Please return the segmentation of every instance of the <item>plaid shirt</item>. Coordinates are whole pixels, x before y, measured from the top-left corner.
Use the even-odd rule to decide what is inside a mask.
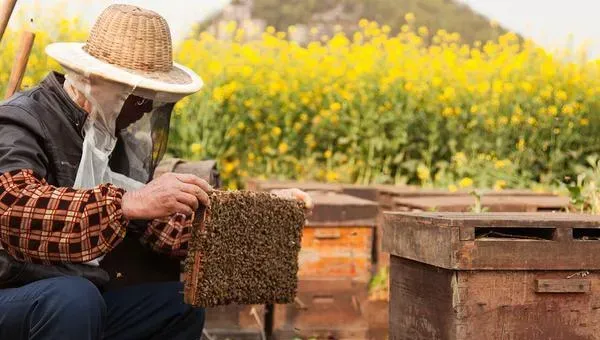
[[[30,170],[19,170],[1,174],[0,179],[0,243],[4,249],[16,259],[29,262],[49,264],[60,262],[81,263],[90,261],[108,253],[124,239],[129,222],[122,212],[121,205],[124,190],[109,184],[104,184],[88,190],[77,190],[70,188],[55,187],[48,184],[45,179],[38,176]],[[142,240],[156,251],[176,256],[182,256],[186,253],[190,236],[191,220],[182,215],[176,215],[169,218],[150,221]]]

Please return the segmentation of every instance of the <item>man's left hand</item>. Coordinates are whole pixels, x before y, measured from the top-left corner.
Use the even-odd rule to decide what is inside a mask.
[[[311,198],[308,193],[296,188],[291,189],[285,189],[271,190],[271,193],[281,198],[287,199],[296,200],[303,203],[305,207],[305,209],[309,211],[313,209],[313,203]]]

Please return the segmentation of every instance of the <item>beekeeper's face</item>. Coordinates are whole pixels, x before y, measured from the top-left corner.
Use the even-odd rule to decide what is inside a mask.
[[[116,124],[116,131],[119,131],[127,127],[140,119],[146,113],[152,111],[153,107],[153,100],[147,99],[134,95],[130,95],[126,100],[117,119]]]

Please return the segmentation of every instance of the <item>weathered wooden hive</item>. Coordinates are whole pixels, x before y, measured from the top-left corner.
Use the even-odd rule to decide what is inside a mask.
[[[368,332],[368,325],[362,312],[361,303],[367,297],[367,283],[371,276],[373,253],[373,239],[378,211],[378,205],[374,202],[335,192],[310,192],[314,205],[313,213],[309,216],[304,232],[299,259],[299,279],[296,303],[276,306],[275,326],[280,339],[291,339],[297,336],[308,338],[312,337],[342,339],[366,339]]]
[[[556,213],[498,213],[476,214],[448,213],[385,213],[386,223],[384,229],[384,249],[391,254],[390,297],[390,339],[434,339],[455,340],[478,339],[575,339],[600,339],[600,273],[600,216]]]

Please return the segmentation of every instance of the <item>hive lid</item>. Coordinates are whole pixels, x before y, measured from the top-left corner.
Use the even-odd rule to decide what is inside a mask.
[[[393,255],[448,269],[467,270],[600,270],[600,216],[560,213],[486,213],[482,214],[460,213],[385,213],[383,249]]]
[[[360,198],[365,199],[376,202],[378,198],[378,194],[381,188],[383,188],[386,186],[376,185],[342,185],[342,192],[349,195]]]
[[[378,204],[372,201],[362,199],[348,195],[333,192],[309,191],[309,194],[313,200],[314,206],[312,213],[308,218],[307,225],[328,226],[375,226],[378,213]]]
[[[523,195],[509,196],[500,195],[496,196],[485,196],[481,198],[481,204],[493,212],[523,212],[541,210],[560,210],[569,206],[569,198],[560,196],[529,196]],[[412,209],[418,209],[426,211],[434,210],[448,212],[468,212],[472,206],[476,205],[476,199],[472,196],[427,196],[423,197],[397,197],[393,198],[394,206],[397,209],[401,207]]]
[[[306,191],[312,191],[316,190],[325,191],[330,191],[341,192],[343,187],[339,184],[318,182],[312,181],[296,181],[274,180],[269,180],[251,179],[246,182],[248,190],[259,191],[268,191],[272,190],[281,189],[297,188]]]
[[[423,188],[415,186],[384,186],[379,188],[381,194],[394,196],[405,197],[449,196],[471,196],[472,190],[468,190],[450,191],[445,189],[433,188]],[[494,190],[479,190],[480,194],[485,197],[486,196],[556,196],[555,194],[548,192],[540,192],[523,189],[507,189],[498,191]]]

